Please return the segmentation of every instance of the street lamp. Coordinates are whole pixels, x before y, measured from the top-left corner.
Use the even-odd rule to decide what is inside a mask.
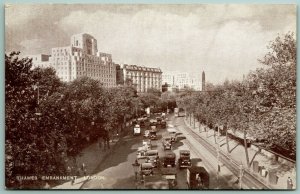
[[[137,183],[137,177],[140,165],[137,160],[137,158],[133,164],[132,164],[135,174],[135,180]]]
[[[244,171],[243,168],[243,164],[240,164],[239,167],[239,186],[241,190],[242,188],[242,179]]]

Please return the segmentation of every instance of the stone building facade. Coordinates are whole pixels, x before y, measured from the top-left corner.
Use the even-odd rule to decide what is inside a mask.
[[[42,63],[55,69],[58,76],[61,80],[67,82],[75,80],[77,78],[85,76],[92,78],[99,81],[106,87],[116,87],[116,67],[112,60],[111,54],[104,53],[98,52],[97,47],[97,40],[92,36],[86,33],[82,33],[71,36],[71,46],[51,48],[51,54],[48,61],[43,61]],[[37,63],[33,61],[33,66],[36,67],[41,65],[41,62]]]
[[[127,83],[134,85],[138,93],[141,93],[146,92],[150,88],[154,88],[159,90],[160,92],[162,89],[162,72],[160,68],[153,68],[141,66],[133,65],[123,64],[116,68],[120,70],[118,71],[120,75],[116,75],[121,79],[116,82],[120,83],[129,84]]]

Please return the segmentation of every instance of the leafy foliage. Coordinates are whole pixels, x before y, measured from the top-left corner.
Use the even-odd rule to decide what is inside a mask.
[[[207,91],[199,94],[186,92],[177,96],[177,103],[185,108],[188,113],[196,115],[199,121],[207,124],[212,123],[215,125],[225,125],[234,130],[239,130],[245,132],[258,140],[264,140],[266,148],[281,150],[281,154],[288,153],[287,157],[295,158],[296,150],[296,54],[296,43],[293,33],[288,33],[283,36],[279,36],[273,41],[271,41],[269,46],[270,52],[267,53],[264,58],[259,60],[262,64],[266,65],[266,68],[261,68],[249,73],[247,77],[242,81],[225,81],[224,84],[216,86],[210,84],[206,87]]]

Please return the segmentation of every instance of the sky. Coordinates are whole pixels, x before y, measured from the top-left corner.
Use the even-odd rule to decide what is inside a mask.
[[[172,71],[179,71],[201,76],[202,71],[206,71],[206,81],[216,84],[221,83],[227,79],[231,80],[242,79],[243,75],[263,66],[257,61],[268,52],[267,47],[271,41],[275,39],[277,35],[281,35],[290,31],[296,33],[296,5],[230,4],[211,4],[157,5],[141,4],[137,5],[83,4],[42,4],[28,5],[12,4],[5,7],[5,52],[20,50],[22,55],[37,54],[51,54],[50,49],[54,47],[69,46],[71,35],[81,33],[89,33],[97,39],[98,51],[112,54],[114,62],[161,68],[163,72]]]

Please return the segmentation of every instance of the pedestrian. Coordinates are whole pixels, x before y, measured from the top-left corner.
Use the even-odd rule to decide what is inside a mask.
[[[287,189],[293,189],[293,182],[291,178],[289,177],[288,176],[287,183]]]
[[[200,174],[198,174],[196,175],[197,185],[200,190],[201,188],[202,190],[203,186],[202,180]]]
[[[85,163],[82,163],[81,169],[84,175],[85,177],[86,175],[86,167]]]
[[[68,165],[67,170],[68,175],[72,174],[71,173],[71,167],[69,166]]]

